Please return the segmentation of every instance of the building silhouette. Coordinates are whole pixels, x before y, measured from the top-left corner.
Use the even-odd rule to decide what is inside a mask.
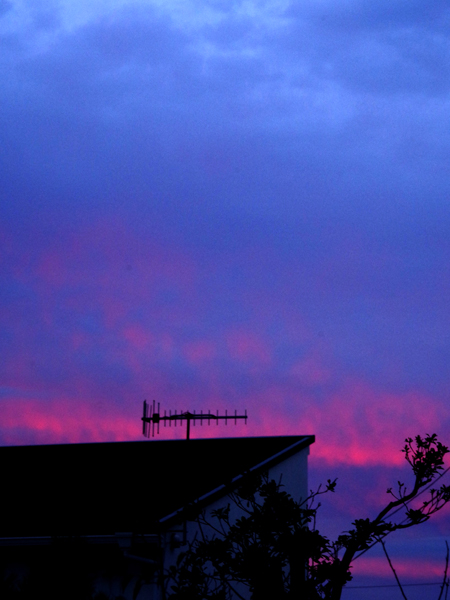
[[[0,524],[0,564],[3,586],[20,584],[34,594],[43,592],[48,600],[59,598],[79,600],[92,598],[95,590],[106,597],[145,600],[162,599],[161,572],[176,560],[178,554],[195,533],[195,523],[186,520],[184,508],[194,501],[209,511],[227,504],[227,495],[237,487],[245,472],[267,473],[270,478],[283,481],[284,489],[296,499],[308,497],[307,457],[315,436],[278,436],[270,437],[123,442],[10,447],[0,448],[3,479],[2,518]]]

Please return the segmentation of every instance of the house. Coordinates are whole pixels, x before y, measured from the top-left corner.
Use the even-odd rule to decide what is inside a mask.
[[[107,597],[131,598],[138,591],[138,600],[154,600],[162,598],[157,576],[161,569],[172,563],[192,532],[183,519],[183,507],[195,500],[208,510],[225,503],[228,495],[246,471],[267,472],[270,478],[280,479],[288,492],[296,499],[307,497],[307,457],[315,436],[280,436],[268,437],[127,442],[11,447],[0,448],[3,481],[2,514],[0,525],[0,565],[6,577],[10,575],[19,579],[27,574],[33,585],[42,588],[47,597],[58,596],[64,586],[64,598],[91,598],[87,591],[92,584]]]

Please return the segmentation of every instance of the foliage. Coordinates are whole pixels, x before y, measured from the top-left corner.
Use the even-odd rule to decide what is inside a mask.
[[[247,473],[241,486],[230,495],[230,504],[207,515],[199,510],[196,517],[200,533],[179,557],[177,565],[170,568],[166,574],[167,595],[172,600],[229,600],[250,595],[253,600],[272,598],[282,599],[299,598],[307,600],[340,600],[343,586],[352,579],[351,565],[357,554],[382,541],[386,534],[422,523],[439,510],[450,500],[450,486],[428,489],[440,476],[448,448],[439,442],[435,433],[424,437],[406,438],[403,452],[412,469],[414,480],[410,491],[399,480],[396,493],[390,487],[387,491],[392,499],[375,518],[355,519],[351,528],[332,542],[320,533],[315,525],[319,506],[318,495],[335,491],[336,481],[328,480],[324,490],[320,487],[305,500],[298,502],[281,489],[281,484],[262,476]],[[428,498],[413,509],[409,504],[424,491],[428,491]],[[403,507],[404,520],[394,522],[391,517]],[[240,516],[232,518],[233,512],[238,512]]]

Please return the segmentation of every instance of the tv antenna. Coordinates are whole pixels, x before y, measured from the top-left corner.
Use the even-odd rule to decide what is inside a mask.
[[[218,425],[220,420],[225,420],[225,425],[227,425],[228,420],[233,421],[235,425],[238,419],[245,419],[245,424],[247,424],[247,410],[244,415],[238,415],[236,410],[234,415],[229,415],[225,409],[225,415],[220,415],[218,410],[216,416],[210,412],[204,413],[202,412],[198,413],[186,411],[177,413],[177,411],[171,412],[167,415],[166,409],[163,416],[160,411],[160,404],[158,401],[157,408],[154,399],[152,404],[147,403],[144,399],[143,408],[143,435],[149,438],[155,436],[155,429],[159,435],[159,427],[161,422],[164,422],[164,427],[166,427],[168,422],[170,428],[174,421],[174,426],[182,425],[183,421],[187,422],[186,435],[186,439],[190,440],[190,424],[192,420],[194,425],[197,420],[202,425],[204,420],[208,421],[209,426],[212,419]]]

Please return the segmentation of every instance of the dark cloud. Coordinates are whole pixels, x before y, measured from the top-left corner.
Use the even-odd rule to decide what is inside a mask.
[[[0,0],[0,17],[12,9],[13,5],[9,0]]]
[[[391,86],[425,90],[433,80],[444,82],[434,55],[423,58],[424,67],[418,68],[419,55],[405,69],[404,59],[386,41],[357,36],[330,35],[314,29],[298,17],[299,30],[289,28],[264,36],[257,27],[241,17],[203,30],[214,51],[206,56],[201,43],[194,44],[191,34],[179,32],[171,22],[143,10],[129,11],[87,25],[69,34],[60,33],[46,50],[19,60],[15,82],[4,90],[4,136],[30,166],[35,156],[47,156],[46,164],[39,160],[38,170],[57,169],[47,180],[65,179],[77,187],[83,181],[113,181],[113,187],[132,185],[146,195],[166,190],[182,181],[190,197],[215,186],[216,171],[206,171],[214,161],[227,177],[228,198],[249,187],[258,193],[246,194],[246,201],[265,206],[276,206],[275,197],[281,191],[289,204],[290,190],[297,188],[304,195],[343,197],[340,187],[353,187],[352,196],[360,194],[365,181],[379,186],[382,193],[404,184],[411,171],[424,175],[436,166],[434,130],[438,111],[425,97],[401,96],[391,103]],[[416,53],[430,46],[411,34]],[[172,176],[158,181],[171,168]],[[302,67],[308,75],[298,78]],[[216,159],[226,153],[232,159]],[[445,53],[439,52],[440,60],[445,62]],[[404,165],[398,160],[404,154]]]
[[[355,1],[337,5],[318,5],[313,8],[305,9],[297,5],[292,7],[289,13],[291,17],[289,36],[283,36],[283,46],[291,50],[297,62],[320,79],[331,79],[355,91],[383,94],[413,93],[426,91],[431,94],[444,94],[448,89],[447,80],[441,76],[448,62],[449,46],[445,30],[450,14],[444,3],[437,3],[433,8],[416,3],[405,2],[397,3],[365,2]]]
[[[294,5],[289,9],[288,14],[306,14],[314,21],[330,27],[341,27],[347,30],[364,30],[401,28],[409,26],[415,26],[419,28],[443,28],[450,15],[447,4],[444,0],[440,0],[430,5],[425,5],[419,0],[401,0],[393,4],[386,0],[374,2],[367,0],[349,0],[338,5],[332,2],[324,3],[311,3],[305,7],[300,8]]]

